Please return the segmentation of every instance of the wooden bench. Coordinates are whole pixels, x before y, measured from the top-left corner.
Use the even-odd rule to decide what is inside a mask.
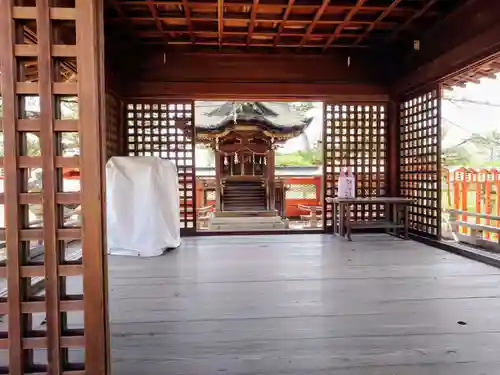
[[[350,241],[352,241],[351,235],[352,229],[385,229],[387,233],[398,235],[402,234],[404,239],[408,239],[408,231],[409,227],[408,216],[408,207],[412,200],[407,198],[393,197],[375,197],[371,198],[330,198],[326,201],[333,203],[333,228],[334,234],[345,237]],[[357,204],[363,204],[384,205],[386,214],[384,220],[377,220],[355,221],[351,220],[351,206]]]
[[[483,213],[477,213],[459,210],[444,210],[444,213],[449,214],[448,224],[456,241],[484,248],[491,251],[500,252],[500,227],[493,226],[488,224],[484,224],[473,222],[463,220],[463,217],[470,218],[488,219],[490,221],[495,221],[500,222],[500,216],[496,216]],[[496,241],[488,240],[484,234],[486,233],[493,233],[497,235]],[[462,232],[460,228],[468,228],[470,231],[470,235]]]

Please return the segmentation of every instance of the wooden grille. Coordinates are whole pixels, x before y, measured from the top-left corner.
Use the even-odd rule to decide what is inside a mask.
[[[286,199],[317,199],[316,192],[316,184],[291,184],[286,191]]]
[[[121,119],[122,111],[122,103],[116,95],[110,92],[106,93],[106,151],[107,160],[113,156],[120,156],[122,152],[122,144],[123,140],[121,135],[122,133]]]
[[[0,124],[4,139],[4,152],[0,159],[0,165],[5,171],[5,190],[0,195],[0,205],[5,205],[5,228],[0,230],[4,258],[0,262],[0,374],[105,374],[107,366],[106,342],[107,338],[104,287],[104,248],[102,198],[102,166],[100,101],[102,97],[99,72],[102,47],[99,29],[99,0],[75,0],[72,7],[57,7],[59,0],[38,0],[34,1],[0,1],[0,86],[3,108]],[[81,191],[66,191],[62,182],[63,169],[81,168]],[[73,155],[69,152],[70,148],[79,151]],[[27,3],[34,6],[13,6]]]
[[[126,109],[128,136],[127,143],[129,156],[156,156],[174,161],[177,168],[179,182],[180,210],[181,230],[185,232],[194,231],[196,227],[195,223],[196,217],[194,210],[195,204],[195,173],[194,150],[194,132],[193,115],[194,105],[192,101],[183,102],[154,102],[128,103]]]
[[[386,131],[387,121],[385,104],[342,104],[326,103],[324,111],[325,120],[324,149],[324,171],[325,197],[335,197],[340,173],[343,167],[352,167],[356,177],[356,194],[360,197],[385,196],[386,180]],[[383,206],[377,205],[364,204],[355,206],[352,211],[355,220],[365,220],[380,219],[385,216],[385,210]],[[325,224],[327,228],[332,226],[332,205],[325,202]]]
[[[440,90],[437,88],[428,92],[410,98],[400,104],[400,143],[401,147],[400,160],[400,190],[401,196],[414,199],[415,203],[410,206],[409,224],[412,230],[419,234],[437,238],[440,234],[440,188],[439,184],[440,146]]]

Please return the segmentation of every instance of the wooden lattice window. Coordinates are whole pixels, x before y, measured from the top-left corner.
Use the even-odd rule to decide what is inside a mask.
[[[101,107],[102,92],[101,71],[102,41],[99,34],[100,7],[97,0],[73,1],[38,0],[34,1],[0,1],[0,87],[3,105],[0,127],[4,139],[0,165],[5,171],[4,191],[0,192],[0,205],[5,205],[5,228],[0,228],[0,374],[105,374],[107,365],[107,318],[104,286],[103,173]],[[81,190],[67,191],[63,182],[63,173],[74,168],[82,171]]]
[[[196,218],[194,213],[195,201],[194,127],[193,120],[194,105],[192,101],[185,102],[144,102],[128,103],[126,116],[128,133],[127,143],[129,156],[156,156],[171,160],[176,164],[179,182],[181,229],[194,231]]]
[[[286,199],[317,199],[316,192],[316,184],[290,184],[286,191]]]
[[[373,197],[386,195],[386,144],[387,140],[386,133],[387,120],[385,104],[331,104],[327,103],[324,110],[325,118],[324,154],[325,192],[325,197],[335,197],[340,173],[343,167],[352,167],[356,177],[356,194],[360,197]],[[355,220],[370,220],[383,218],[385,214],[384,206],[364,204],[355,206],[352,211]],[[332,204],[325,203],[325,218],[327,227],[332,226]]]
[[[440,231],[440,189],[439,185],[440,143],[440,92],[438,88],[420,95],[415,96],[400,104],[400,140],[401,144],[400,163],[401,174],[400,179],[400,189],[401,196],[411,198],[415,200],[410,207],[409,223],[412,230],[418,233],[438,238]]]

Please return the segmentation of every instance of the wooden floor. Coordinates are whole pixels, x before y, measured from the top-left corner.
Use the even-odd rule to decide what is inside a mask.
[[[109,261],[113,375],[120,375],[327,375],[500,375],[500,270],[410,241],[406,242],[384,235],[355,236],[353,243],[320,234],[254,237],[212,237],[185,239],[180,249],[155,259],[111,257]]]

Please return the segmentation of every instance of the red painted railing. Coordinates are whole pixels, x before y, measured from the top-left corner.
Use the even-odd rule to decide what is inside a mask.
[[[442,178],[442,206],[445,210],[450,209],[464,211],[472,213],[481,213],[494,216],[500,216],[500,171],[496,168],[469,168],[461,167],[453,170],[443,169]],[[500,221],[488,218],[482,219],[478,217],[470,217],[466,214],[462,214],[459,220],[480,224],[491,225],[496,227],[500,227]],[[489,239],[494,236],[490,233],[486,232],[484,238]],[[467,233],[468,229],[462,226],[461,233]]]

